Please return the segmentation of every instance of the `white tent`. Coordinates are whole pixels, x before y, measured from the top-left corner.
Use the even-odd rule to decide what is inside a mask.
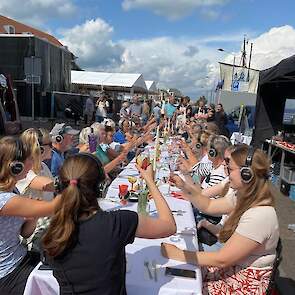
[[[150,93],[154,93],[157,92],[156,82],[154,81],[146,80],[145,82],[147,89]]]
[[[102,88],[112,88],[125,89],[129,88],[129,90],[133,89],[135,91],[147,91],[147,87],[142,74],[117,73],[96,72],[80,71],[71,71],[71,83],[74,84],[94,86],[98,86]]]

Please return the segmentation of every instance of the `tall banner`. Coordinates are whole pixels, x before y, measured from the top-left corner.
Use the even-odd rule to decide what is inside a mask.
[[[242,92],[257,93],[258,84],[259,76],[259,70],[250,69],[235,65],[235,66],[230,64],[220,63],[220,73],[222,84],[222,90],[238,92]]]

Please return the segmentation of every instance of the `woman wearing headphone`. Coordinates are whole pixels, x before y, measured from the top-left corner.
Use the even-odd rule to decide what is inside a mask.
[[[210,140],[210,134],[206,131],[201,131],[198,135],[198,139],[195,145],[198,152],[199,160],[191,149],[187,148],[185,143],[182,144],[182,149],[188,158],[187,160],[183,158],[179,158],[179,168],[184,174],[188,173],[192,173],[194,175],[194,179],[198,180],[198,182],[205,177],[211,173],[209,172],[213,169],[212,162],[208,157],[208,149],[207,149],[209,138]]]
[[[189,197],[194,199],[199,208],[208,212],[218,214],[230,214],[219,235],[219,239],[224,245],[219,251],[210,253],[183,251],[172,245],[163,244],[162,253],[165,257],[202,266],[204,271],[203,282],[203,294],[264,294],[268,286],[273,265],[276,255],[276,249],[279,238],[279,229],[277,217],[274,207],[274,190],[268,179],[270,163],[263,151],[243,146],[238,148],[232,153],[228,168],[229,174],[230,187],[236,191],[236,205],[234,201],[227,198],[211,199],[201,195],[199,191],[193,191],[186,187],[176,176],[172,177],[178,186],[183,188],[183,192]]]
[[[165,200],[159,191],[154,181],[153,171],[151,165],[146,170],[138,169],[144,179],[155,202],[159,218],[153,218],[139,215],[135,212],[126,210],[120,210],[108,212],[104,212],[99,206],[97,199],[101,186],[105,179],[105,173],[99,160],[91,154],[77,154],[66,159],[60,173],[60,191],[62,196],[59,206],[52,219],[49,229],[43,239],[43,247],[48,256],[48,261],[53,269],[53,273],[60,285],[60,294],[126,294],[125,279],[126,267],[125,246],[133,242],[135,237],[148,238],[157,238],[166,237],[176,232],[176,225],[172,214]]]
[[[29,153],[19,139],[12,137],[5,137],[0,140],[0,295],[6,295],[10,294],[19,295],[23,294],[27,279],[30,273],[39,261],[39,257],[35,257],[20,243],[19,235],[25,238],[30,237],[36,227],[36,218],[52,215],[59,197],[49,202],[33,200],[28,197],[20,196],[15,191],[15,185],[18,180],[23,179],[32,167],[32,161]]]
[[[224,136],[220,135],[214,135],[209,138],[209,140],[207,150],[208,159],[212,162],[212,169],[202,182],[201,185],[202,189],[208,188],[213,186],[219,183],[227,177],[224,164],[224,155],[225,151],[231,144],[229,140],[229,139]]]
[[[33,165],[31,171],[30,169],[25,179],[17,181],[16,187],[21,194],[29,195],[35,198],[47,200],[48,201],[53,199],[53,194],[54,188],[53,181],[53,177],[48,167],[43,161],[49,160],[51,157],[52,145],[50,136],[48,131],[44,129],[39,129],[31,128],[26,130],[22,133],[20,138],[23,143],[29,151],[33,161]]]
[[[30,169],[25,178],[17,181],[16,188],[21,195],[26,195],[36,199],[49,201],[53,199],[54,195],[54,188],[53,177],[50,170],[43,161],[51,159],[52,145],[50,136],[48,131],[44,129],[39,129],[31,128],[24,131],[21,135],[20,139],[29,151],[33,161],[32,169]],[[26,241],[29,250],[40,251],[39,244],[41,235],[48,226],[50,221],[50,217],[45,217],[43,218],[39,218],[34,233]]]

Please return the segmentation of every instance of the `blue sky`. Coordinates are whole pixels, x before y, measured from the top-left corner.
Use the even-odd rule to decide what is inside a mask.
[[[234,32],[249,32],[257,35],[266,31],[275,26],[282,26],[287,24],[295,26],[295,20],[294,16],[295,6],[295,1],[291,0],[280,1],[274,0],[243,0],[229,1],[223,6],[216,6],[219,14],[216,19],[209,18],[195,10],[189,14],[180,19],[174,20],[170,20],[161,15],[158,15],[147,9],[141,8],[125,11],[122,7],[122,1],[114,0],[79,0],[73,1],[77,6],[79,10],[75,18],[53,19],[48,22],[48,27],[52,30],[58,33],[60,27],[68,28],[80,23],[80,24],[89,19],[102,18],[115,28],[114,40],[127,39],[137,39],[163,36],[182,37],[206,36],[215,35],[221,32],[227,32],[230,34]]]
[[[204,94],[213,88],[218,76],[218,60],[230,62],[234,59],[230,52],[239,53],[244,34],[254,43],[253,58],[253,67],[263,69],[274,65],[282,59],[295,53],[295,0],[280,1],[270,0],[139,0],[34,0],[27,1],[15,0],[6,1],[0,0],[0,13],[48,31],[60,39],[78,58],[78,62],[84,69],[102,71],[138,72],[143,74],[146,80],[157,80],[160,87],[176,88],[193,97]],[[226,49],[229,53],[221,53],[216,50],[220,47]]]

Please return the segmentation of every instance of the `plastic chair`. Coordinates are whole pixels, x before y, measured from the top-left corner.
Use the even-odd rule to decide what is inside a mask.
[[[278,295],[279,293],[276,287],[276,283],[275,280],[278,273],[278,268],[282,260],[282,243],[280,238],[276,249],[276,257],[274,262],[272,271],[271,275],[270,280],[267,291],[266,291],[265,295]]]

